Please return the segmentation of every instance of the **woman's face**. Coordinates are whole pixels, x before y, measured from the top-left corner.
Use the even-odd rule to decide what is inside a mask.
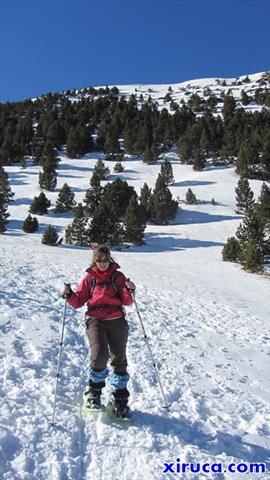
[[[109,260],[105,255],[100,258],[101,259],[96,260],[96,263],[100,271],[104,272],[105,271],[108,269],[110,261],[110,257]]]

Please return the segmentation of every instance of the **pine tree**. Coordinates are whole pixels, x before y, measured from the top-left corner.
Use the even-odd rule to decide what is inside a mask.
[[[144,233],[146,225],[144,220],[145,220],[143,208],[139,205],[135,196],[132,196],[130,200],[126,211],[124,223],[125,223],[125,237],[127,241],[135,244],[136,245],[142,245],[144,242]]]
[[[89,188],[86,192],[83,201],[85,204],[85,209],[88,216],[92,215],[102,199],[103,188],[100,185],[93,188]]]
[[[250,103],[250,98],[245,91],[246,90],[241,90],[241,100],[243,105],[246,106]]]
[[[153,150],[151,145],[147,145],[145,151],[144,150],[143,162],[147,164],[151,164],[155,163],[155,159]]]
[[[29,211],[31,212],[30,213],[42,215],[47,213],[49,208],[51,204],[50,199],[49,201],[44,193],[45,192],[41,192],[39,196],[35,197],[34,198],[31,205]]]
[[[265,233],[264,232],[265,225],[261,218],[258,214],[255,207],[248,209],[242,222],[239,226],[236,232],[236,236],[239,242],[240,246],[240,261],[243,266],[247,269],[252,271],[261,270],[264,260],[263,255],[263,246]],[[253,267],[251,264],[253,260]]]
[[[146,148],[144,152],[143,158],[143,162],[148,164],[152,164],[156,162],[158,158],[159,154],[159,152],[156,145],[153,143],[151,144],[147,144]]]
[[[127,182],[117,177],[115,181],[105,186],[103,196],[102,202],[106,203],[111,216],[115,219],[119,220],[125,213],[128,206],[130,200],[133,195],[137,195],[133,187],[129,186]]]
[[[5,129],[4,131],[2,143],[0,147],[0,164],[3,165],[8,165],[15,160],[16,155],[14,151],[13,144],[13,139],[16,131],[11,123],[9,123]]]
[[[152,134],[150,134],[145,122],[142,121],[144,120],[140,118],[140,120],[137,127],[137,131],[136,140],[135,144],[133,148],[133,154],[138,156],[143,154],[146,150],[147,144],[150,148],[151,143],[149,139],[149,138],[152,139]]]
[[[58,197],[56,201],[56,206],[55,211],[57,212],[64,213],[69,211],[73,209],[75,205],[74,199],[75,195],[71,190],[68,184],[64,183],[59,192]]]
[[[106,158],[109,160],[114,160],[118,158],[118,154],[120,154],[120,144],[118,139],[118,135],[115,128],[110,127],[108,130],[106,135],[104,149],[106,154]]]
[[[121,162],[117,162],[114,167],[114,172],[117,173],[122,173],[124,171],[124,167]]]
[[[262,153],[260,159],[260,164],[262,175],[262,179],[269,181],[270,179],[270,134],[268,133],[265,137],[262,148]]]
[[[90,179],[90,183],[89,181],[90,187],[94,188],[101,188],[101,181],[100,174],[94,169],[93,173]]]
[[[244,214],[251,208],[253,208],[254,204],[254,195],[251,189],[247,178],[241,176],[235,189],[236,197],[236,210],[235,210],[237,214]]]
[[[50,167],[55,169],[56,168],[58,163],[59,163],[59,158],[57,154],[57,151],[53,145],[49,141],[45,141],[47,142],[42,146],[42,149],[40,155],[40,162],[43,167],[46,164],[52,166]]]
[[[177,150],[181,163],[190,163],[192,158],[192,155],[193,151],[191,142],[188,138],[186,134],[182,136],[181,136],[179,140],[177,142]]]
[[[46,137],[48,138],[52,145],[53,145],[57,148],[59,148],[64,144],[66,143],[66,136],[65,131],[59,120],[60,119],[56,119],[51,122],[51,123],[48,128],[46,133]]]
[[[56,186],[57,182],[57,178],[56,167],[59,160],[56,151],[48,141],[43,148],[40,161],[43,169],[43,171],[39,173],[39,182],[40,188],[45,190],[52,191]]]
[[[198,202],[196,196],[190,188],[189,187],[186,193],[186,203],[189,204],[197,204]]]
[[[233,96],[228,94],[224,96],[224,102],[222,111],[224,120],[227,123],[229,123],[232,119],[235,112],[236,106],[236,102]]]
[[[259,217],[264,225],[264,239],[262,247],[263,247],[264,262],[267,263],[270,261],[270,188],[264,183],[263,183],[256,207],[257,213]]]
[[[80,137],[79,133],[77,129],[74,125],[72,125],[69,130],[67,138],[67,147],[66,145],[67,153],[68,157],[73,158],[77,158],[81,153],[81,146]]]
[[[155,188],[151,196],[150,201],[150,208],[151,220],[155,223],[161,224],[165,224],[175,217],[178,207],[178,202],[172,199],[172,195],[165,183],[163,176],[159,174],[155,184]]]
[[[49,224],[45,231],[43,236],[42,237],[42,242],[43,244],[52,246],[56,246],[59,240],[59,237],[55,228],[50,224]]]
[[[107,205],[103,200],[95,210],[92,219],[89,231],[89,237],[90,243],[105,244],[112,245],[120,245],[122,242],[124,237],[124,233],[122,225],[112,216],[110,210]]]
[[[9,217],[8,208],[8,204],[5,197],[1,192],[0,195],[0,234],[2,234],[6,231],[6,227],[5,226],[7,222],[7,218]]]
[[[100,122],[96,139],[96,150],[99,151],[104,151],[105,149],[105,143],[108,127],[107,121],[104,119]]]
[[[36,217],[33,217],[29,214],[24,221],[23,226],[23,231],[26,233],[33,233],[38,230],[39,226],[39,225],[38,221]]]
[[[199,150],[202,154],[204,158],[209,153],[210,149],[210,143],[209,136],[210,136],[207,132],[206,128],[203,128],[200,138],[199,145]]]
[[[84,210],[82,205],[80,202],[74,209],[74,218],[71,224],[66,228],[65,233],[65,240],[67,244],[82,246],[87,246],[90,244],[88,235],[87,230],[87,219],[84,214]]]
[[[259,162],[259,158],[257,149],[252,145],[250,141],[246,141],[241,144],[237,157],[236,164],[236,173],[239,175],[247,178],[254,175],[258,166]]]
[[[92,177],[90,181],[90,184],[92,187],[96,186],[98,181],[106,180],[110,174],[110,170],[101,159],[99,159],[96,164],[93,171]]]
[[[197,148],[194,152],[193,169],[196,171],[202,171],[204,168],[206,164],[206,159],[205,155],[202,151],[201,149]]]
[[[161,170],[160,172],[164,179],[166,186],[171,185],[174,183],[174,178],[172,165],[170,161],[166,160],[161,164]]]
[[[4,233],[6,231],[6,227],[5,226],[7,222],[8,216],[9,218],[8,208],[8,204],[14,194],[11,190],[8,180],[8,176],[3,167],[1,165],[0,168],[0,234]]]
[[[48,163],[49,164],[44,164],[42,172],[39,172],[39,182],[40,188],[50,191],[53,191],[56,186],[57,182],[57,176],[55,168],[50,164]]]
[[[247,242],[242,246],[241,251],[241,262],[244,267],[245,270],[253,272],[258,272],[262,270],[264,261],[263,253],[263,249],[257,244],[256,240],[255,240],[251,238],[247,240]]]
[[[227,239],[227,241],[224,246],[222,252],[223,261],[237,262],[239,261],[240,253],[240,245],[238,240],[235,237],[231,237]]]
[[[105,164],[100,158],[96,164],[92,175],[90,179],[90,188],[87,190],[83,201],[84,201],[87,214],[89,215],[93,214],[94,211],[101,201],[104,189],[101,185],[101,181],[106,179],[110,173],[109,168],[105,166]]]
[[[0,195],[2,196],[3,200],[7,202],[7,203],[11,200],[14,195],[14,194],[11,190],[8,179],[8,175],[7,174],[2,166],[0,166]]]
[[[131,154],[131,155],[136,153],[137,130],[137,125],[135,120],[131,118],[127,118],[124,129],[123,133],[124,145],[125,153],[127,154]]]
[[[258,199],[258,204],[257,206],[259,215],[264,218],[264,220],[268,223],[270,223],[270,189],[267,185],[266,183],[263,183],[261,188],[260,195]]]
[[[141,189],[141,191],[140,204],[143,209],[145,218],[145,222],[147,222],[150,218],[151,215],[150,210],[150,206],[151,190],[145,182],[143,186]]]
[[[94,150],[95,146],[91,132],[91,129],[86,125],[82,123],[80,123],[77,128],[78,133],[79,131],[79,136],[80,146],[79,155],[84,155],[89,152]]]

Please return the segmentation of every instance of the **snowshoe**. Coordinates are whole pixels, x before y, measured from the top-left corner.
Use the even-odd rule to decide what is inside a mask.
[[[121,421],[130,421],[131,419],[131,412],[126,400],[118,400],[118,399],[113,401],[108,404],[108,413],[111,418]]]
[[[101,392],[99,391],[94,391],[90,389],[84,393],[84,407],[89,410],[92,411],[98,411],[102,409],[101,398]]]

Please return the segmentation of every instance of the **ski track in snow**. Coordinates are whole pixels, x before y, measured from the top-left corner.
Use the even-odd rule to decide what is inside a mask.
[[[128,349],[131,399],[130,404],[134,414],[134,424],[127,427],[109,423],[102,417],[94,420],[81,414],[82,396],[87,377],[88,350],[81,326],[82,312],[67,308],[67,324],[62,359],[56,415],[58,425],[54,428],[48,426],[52,411],[63,302],[59,297],[59,292],[66,277],[66,263],[63,255],[48,271],[49,254],[27,262],[27,251],[22,259],[6,258],[3,248],[1,262],[7,275],[0,282],[1,325],[1,392],[0,475],[5,480],[55,480],[82,479],[97,480],[121,478],[121,480],[158,479],[163,478],[163,462],[173,462],[180,457],[182,461],[219,462],[269,462],[270,444],[269,384],[265,381],[265,372],[269,365],[269,337],[266,333],[268,325],[259,318],[246,318],[247,312],[243,313],[208,299],[190,297],[188,292],[174,293],[174,303],[170,303],[171,292],[165,288],[161,292],[138,284],[137,300],[167,396],[172,405],[169,414],[161,406],[161,398],[151,367],[151,363],[134,308],[127,309],[130,326],[130,337]],[[74,278],[79,279],[82,272],[78,265],[74,271]],[[230,475],[224,474],[218,478],[231,479]],[[200,474],[200,479],[209,478],[207,474]],[[264,476],[256,475],[256,479],[266,480]],[[110,395],[106,386],[105,398]],[[45,279],[44,283],[36,280],[41,278]],[[177,478],[174,474],[165,478]],[[235,475],[236,480],[244,475]]]

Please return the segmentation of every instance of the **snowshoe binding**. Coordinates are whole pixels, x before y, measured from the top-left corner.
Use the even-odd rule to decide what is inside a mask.
[[[102,409],[101,398],[101,389],[95,389],[91,386],[84,394],[84,408],[88,410],[89,411],[99,411]]]
[[[127,403],[128,403],[126,399],[114,399],[113,401],[109,403],[108,408],[108,413],[110,417],[119,421],[130,421],[131,419],[131,412],[129,407]]]

